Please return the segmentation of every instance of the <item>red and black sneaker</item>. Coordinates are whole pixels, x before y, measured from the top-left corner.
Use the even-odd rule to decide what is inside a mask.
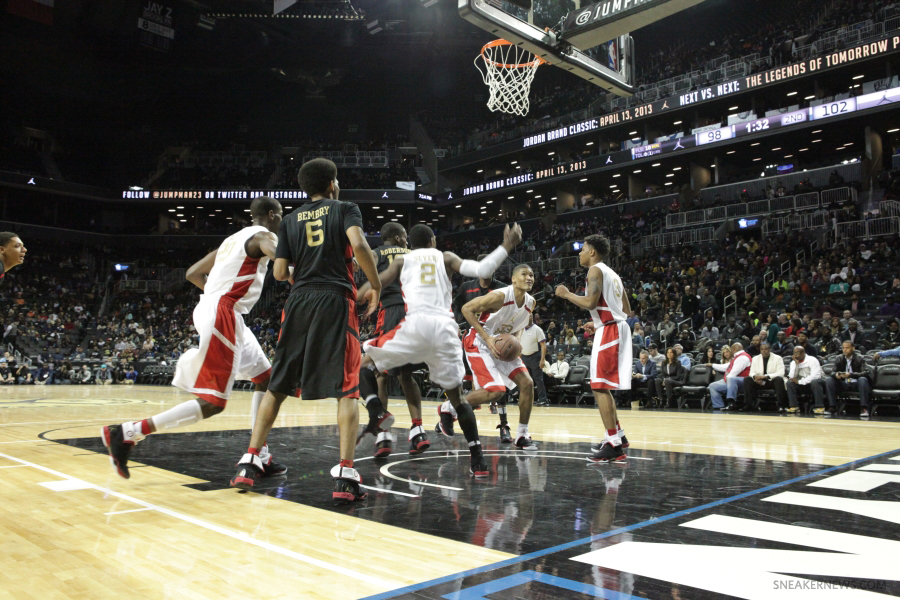
[[[259,456],[254,454],[246,453],[237,464],[237,471],[234,477],[230,482],[230,486],[244,490],[249,490],[258,482],[265,472],[265,468]]]
[[[592,455],[587,459],[594,462],[624,462],[627,457],[621,445],[613,445],[605,441],[599,450],[592,453]]]
[[[599,452],[603,446],[609,442],[605,441],[599,443],[591,445],[591,452]],[[622,450],[627,449],[630,445],[628,441],[626,436],[620,435],[621,444]]]
[[[410,445],[409,454],[414,455],[423,453],[430,448],[430,442],[428,439],[424,429],[422,426],[416,426],[410,429],[409,436]]]
[[[118,474],[125,479],[130,479],[130,473],[127,464],[129,455],[131,450],[134,446],[134,442],[125,442],[121,425],[111,425],[102,427],[101,432],[101,438],[108,451],[112,465],[116,468]]]
[[[375,458],[386,458],[391,454],[392,450],[393,437],[388,431],[382,431],[377,434],[374,455]]]
[[[497,427],[500,432],[500,443],[511,443],[513,440],[511,434],[510,427],[506,424],[501,423]]]
[[[343,467],[339,465],[334,467],[331,471],[334,483],[333,499],[339,503],[344,504],[364,500],[368,497],[368,492],[360,492],[361,477],[355,469],[350,467]]]
[[[394,423],[395,417],[389,412],[380,410],[377,412],[370,411],[370,418],[364,430],[357,437],[357,446],[367,434],[371,434],[377,437],[380,431],[388,431]],[[381,407],[381,402],[377,400],[377,407]]]
[[[487,478],[490,474],[487,464],[482,455],[471,456],[470,472],[476,479]]]
[[[455,419],[452,414],[453,413],[442,411],[441,406],[438,406],[439,421],[436,426],[435,431],[446,436],[451,437],[454,435],[454,427],[453,423]]]

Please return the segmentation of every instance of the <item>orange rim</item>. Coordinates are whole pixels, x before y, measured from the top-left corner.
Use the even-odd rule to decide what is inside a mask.
[[[545,60],[537,56],[534,56],[534,60],[524,63],[509,64],[499,63],[493,60],[486,55],[486,50],[506,45],[512,47],[512,43],[503,39],[497,39],[484,45],[481,51],[481,54],[486,63],[491,64],[496,67],[508,69],[521,68],[529,68],[548,63]]]

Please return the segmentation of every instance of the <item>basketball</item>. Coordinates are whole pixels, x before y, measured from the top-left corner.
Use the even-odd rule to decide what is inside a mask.
[[[495,346],[499,356],[499,359],[503,361],[510,361],[514,360],[520,356],[522,349],[520,342],[516,337],[510,334],[499,334],[495,340]]]

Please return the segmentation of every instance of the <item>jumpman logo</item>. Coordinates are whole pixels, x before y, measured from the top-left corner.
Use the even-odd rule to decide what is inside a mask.
[[[677,141],[676,146],[672,150],[683,149],[685,148],[680,144],[680,138],[679,138],[675,141]]]
[[[388,198],[388,196],[387,192],[384,192],[382,197],[383,199]]]
[[[613,162],[611,156],[608,156],[605,164],[611,164]]]
[[[661,110],[664,110],[669,108],[666,100],[665,102],[664,100],[664,104],[661,108]]]
[[[27,182],[27,184],[32,185],[36,185],[36,184],[33,177]]]
[[[452,199],[453,197],[451,192],[448,197],[448,200]]]

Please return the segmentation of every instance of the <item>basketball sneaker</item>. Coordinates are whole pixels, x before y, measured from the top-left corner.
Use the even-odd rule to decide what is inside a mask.
[[[496,402],[491,402],[490,405],[490,410],[491,414],[497,414],[498,412],[498,406]],[[480,408],[480,407],[481,406],[477,407]]]
[[[422,426],[415,426],[410,429],[409,434],[410,447],[409,452],[410,455],[414,455],[423,453],[430,448],[430,442],[428,439],[424,429]]]
[[[607,442],[604,442],[599,450],[600,451],[593,452],[589,459],[594,462],[624,462],[627,457],[621,445],[613,445]]]
[[[514,440],[512,440],[510,427],[506,424],[501,423],[497,427],[500,432],[500,443],[510,443]]]
[[[391,454],[392,450],[393,436],[387,431],[382,431],[377,434],[374,456],[376,458],[386,458]]]
[[[260,450],[260,458],[264,468],[263,477],[270,477],[284,475],[288,469],[285,465],[275,462],[271,454],[268,450],[268,446],[264,445]]]
[[[251,489],[259,480],[263,476],[265,469],[262,461],[258,455],[247,453],[246,452],[237,464],[237,471],[234,477],[230,482],[230,486],[245,490]]]
[[[342,504],[365,500],[369,494],[360,490],[361,477],[355,469],[351,467],[344,467],[337,465],[331,471],[331,475],[333,479],[334,483],[333,499]]]
[[[111,464],[116,468],[118,474],[125,479],[130,479],[130,473],[127,464],[128,458],[131,450],[134,446],[134,442],[125,441],[121,425],[102,426],[101,433],[101,438],[105,447],[108,449]]]
[[[599,443],[591,445],[591,452],[599,452],[603,445],[609,443],[605,440]],[[630,445],[628,441],[626,436],[620,434],[621,446],[623,450],[628,448]]]
[[[476,479],[487,478],[490,474],[486,461],[482,455],[474,456],[471,457],[470,472]]]
[[[367,434],[371,434],[376,437],[380,431],[388,431],[393,424],[395,420],[394,416],[389,412],[385,410],[383,405],[379,399],[374,397],[365,405],[369,414],[369,421],[366,427],[359,435],[357,439],[357,446]]]
[[[530,437],[522,435],[524,436],[518,436],[515,441],[515,445],[517,449],[527,451],[536,451],[538,448],[536,444],[532,441]]]
[[[454,435],[454,427],[453,423],[455,419],[450,412],[442,410],[443,406],[438,406],[438,413],[440,419],[436,426],[435,431],[446,436],[451,437]]]

